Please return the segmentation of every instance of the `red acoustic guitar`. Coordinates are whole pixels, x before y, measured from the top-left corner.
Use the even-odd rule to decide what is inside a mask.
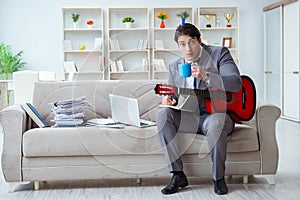
[[[242,81],[242,85],[241,89],[237,92],[225,92],[214,88],[207,90],[192,89],[182,88],[177,88],[173,86],[165,84],[157,84],[154,90],[156,94],[163,95],[170,95],[179,94],[194,95],[204,98],[206,108],[209,113],[223,112],[227,112],[235,122],[246,121],[250,120],[253,116],[255,112],[256,106],[256,91],[254,83],[250,77],[243,75],[241,77]]]

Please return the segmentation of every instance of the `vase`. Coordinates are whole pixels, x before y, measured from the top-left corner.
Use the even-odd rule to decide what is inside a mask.
[[[161,20],[160,27],[161,28],[165,28],[165,24],[164,20]]]
[[[124,24],[126,29],[127,27],[128,29],[132,27],[132,23],[130,22],[125,22]]]
[[[73,29],[76,29],[77,27],[77,23],[75,21],[73,24]]]
[[[181,24],[185,24],[185,19],[183,17],[181,20]]]
[[[88,25],[88,29],[92,29],[93,25],[91,24],[92,25]]]

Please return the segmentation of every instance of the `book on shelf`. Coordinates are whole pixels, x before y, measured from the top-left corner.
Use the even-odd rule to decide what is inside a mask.
[[[163,41],[161,40],[155,40],[155,49],[165,49],[164,46]]]
[[[72,50],[73,50],[73,48],[72,41],[70,40],[63,40],[63,47],[65,51]]]
[[[124,70],[124,68],[122,60],[110,60],[111,73],[112,72],[123,72]]]
[[[101,50],[102,46],[102,38],[95,38],[94,43],[94,48],[92,49],[97,50]]]
[[[142,50],[143,44],[143,40],[141,38],[138,43],[137,50]]]
[[[99,68],[98,68],[100,72],[103,72],[103,68],[102,64],[103,60],[102,56],[99,56],[99,66],[98,64]]]
[[[120,50],[120,48],[119,41],[115,39],[110,39],[110,49],[113,50]]]
[[[144,50],[148,49],[148,40],[144,39],[146,40],[140,39],[138,43],[137,50]]]
[[[142,62],[141,71],[147,71],[148,70],[149,62],[147,59],[142,59]]]
[[[47,127],[49,126],[47,122],[44,119],[37,111],[33,106],[31,103],[24,103],[26,104],[22,104],[21,106],[23,109],[28,115],[40,128]]]
[[[123,64],[122,60],[116,60],[116,63],[118,67],[118,71],[123,72],[124,70]]]
[[[148,40],[144,39],[146,40],[143,40],[142,50],[144,50],[148,49]]]
[[[168,70],[165,64],[163,59],[154,59],[154,70],[157,71],[164,71],[162,72],[167,71],[168,71]]]
[[[71,72],[75,73],[73,72],[78,72],[77,66],[76,66],[75,62],[71,61],[64,61],[64,66],[65,72],[70,73]]]

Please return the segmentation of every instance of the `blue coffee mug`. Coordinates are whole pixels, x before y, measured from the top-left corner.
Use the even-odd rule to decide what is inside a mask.
[[[185,63],[183,64],[179,64],[178,67],[179,75],[183,78],[190,77],[191,75],[191,63]]]

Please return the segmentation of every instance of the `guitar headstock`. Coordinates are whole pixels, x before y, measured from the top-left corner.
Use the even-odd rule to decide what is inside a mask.
[[[176,91],[176,87],[171,85],[165,84],[156,84],[156,87],[154,89],[156,94],[163,95],[173,95],[177,92],[174,91]]]

